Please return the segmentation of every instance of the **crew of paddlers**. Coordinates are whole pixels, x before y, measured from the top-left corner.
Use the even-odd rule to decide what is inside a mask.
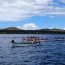
[[[25,41],[35,43],[39,43],[40,41],[39,37],[32,36],[30,37],[26,36],[28,37],[23,38],[23,43]]]
[[[46,37],[44,38],[40,38],[35,36],[31,36],[29,37],[28,35],[27,37],[23,37],[22,40],[22,42],[30,42],[35,43],[39,43],[43,41],[43,42],[46,41],[51,41],[49,40],[53,41],[51,40],[56,41],[65,41],[65,38],[63,37],[55,37],[52,39]],[[15,41],[13,40],[10,42],[15,43]]]

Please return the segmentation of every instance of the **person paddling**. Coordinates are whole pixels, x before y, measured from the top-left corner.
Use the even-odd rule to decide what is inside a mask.
[[[13,40],[10,42],[15,43],[15,41]]]

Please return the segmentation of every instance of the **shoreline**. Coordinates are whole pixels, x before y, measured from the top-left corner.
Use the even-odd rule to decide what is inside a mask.
[[[0,30],[0,34],[65,34],[65,30]]]

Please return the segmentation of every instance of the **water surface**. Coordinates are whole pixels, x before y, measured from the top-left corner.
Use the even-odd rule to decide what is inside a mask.
[[[25,37],[28,36],[36,36],[41,38],[48,37],[49,39],[53,39],[53,38],[58,36],[62,37],[60,36],[65,37],[65,35],[48,35],[50,34],[42,35],[44,34],[34,35],[35,34],[31,35],[32,34],[27,35],[23,34],[24,35],[20,34],[1,34],[0,37],[0,65],[65,65],[65,42],[53,42],[55,41],[49,42],[42,42],[40,43],[42,44],[38,45],[25,46],[19,47],[11,48],[12,44],[11,46],[11,40],[13,39],[17,41],[21,41],[23,36]]]

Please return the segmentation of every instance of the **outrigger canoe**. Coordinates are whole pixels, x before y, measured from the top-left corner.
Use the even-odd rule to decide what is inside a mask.
[[[12,43],[12,47],[17,46],[15,47],[24,46],[28,46],[36,44],[37,44],[41,43],[38,41],[34,42],[36,41],[28,41],[16,42],[13,40],[10,42]]]

